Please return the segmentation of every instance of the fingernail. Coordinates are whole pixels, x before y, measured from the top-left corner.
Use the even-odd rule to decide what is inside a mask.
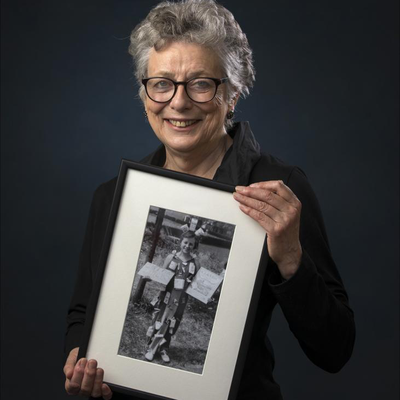
[[[97,364],[98,363],[94,360],[90,360],[89,363],[89,368],[92,369],[96,368]]]
[[[235,188],[237,192],[241,192],[245,190],[247,188],[244,186],[236,186],[236,188]]]
[[[87,360],[84,358],[82,358],[79,362],[79,367],[80,365],[83,369],[85,367]]]
[[[254,183],[249,186],[251,187],[258,187],[258,183]]]
[[[238,201],[240,201],[238,200],[242,197],[241,196],[239,193],[235,192],[233,194],[234,199]]]

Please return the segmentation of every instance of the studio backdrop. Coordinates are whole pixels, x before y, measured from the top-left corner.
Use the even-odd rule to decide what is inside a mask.
[[[274,312],[269,335],[275,351],[275,377],[281,386],[285,399],[368,400],[398,398],[398,356],[398,77],[398,1],[350,1],[220,1],[234,14],[253,48],[256,72],[256,84],[247,99],[239,99],[235,120],[248,121],[263,150],[305,171],[320,201],[332,251],[355,313],[357,336],[353,357],[337,375],[323,372],[305,357],[278,306]],[[144,116],[128,50],[130,32],[147,14],[156,1],[49,1],[1,0],[1,176],[2,180],[1,329],[1,397],[5,400],[28,398],[45,400],[64,399],[63,346],[66,313],[75,282],[79,255],[93,191],[102,183],[116,176],[122,158],[138,161],[154,150],[159,144]]]

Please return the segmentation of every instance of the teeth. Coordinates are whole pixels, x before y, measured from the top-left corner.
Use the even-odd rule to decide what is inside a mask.
[[[195,120],[185,121],[181,121],[169,120],[169,122],[175,126],[180,127],[185,127],[193,124],[197,121]]]

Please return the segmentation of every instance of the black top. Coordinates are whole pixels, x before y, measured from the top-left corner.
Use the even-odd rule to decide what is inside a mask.
[[[331,254],[321,213],[316,197],[304,173],[297,167],[289,166],[269,155],[261,153],[248,124],[242,122],[235,124],[229,133],[233,141],[214,177],[214,180],[233,185],[248,185],[252,183],[270,180],[281,180],[290,187],[302,203],[300,237],[303,253],[301,264],[295,275],[284,283],[275,264],[270,259],[265,267],[266,271],[256,315],[252,336],[239,389],[238,400],[278,400],[282,399],[279,385],[273,379],[274,356],[272,347],[267,337],[267,332],[274,307],[279,303],[292,331],[306,355],[312,362],[328,372],[338,372],[351,356],[355,337],[355,329],[353,313],[349,306],[347,295]],[[79,264],[79,269],[75,289],[68,313],[65,351],[67,355],[72,348],[79,346],[85,318],[85,313],[98,263],[116,183],[116,178],[99,186],[94,195]],[[163,167],[165,160],[165,149],[163,145],[141,162]],[[113,399],[133,399],[114,392]]]

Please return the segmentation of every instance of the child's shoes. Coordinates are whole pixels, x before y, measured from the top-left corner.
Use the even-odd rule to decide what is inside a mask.
[[[153,361],[154,357],[154,355],[150,350],[145,354],[145,358],[149,361]]]
[[[162,350],[160,353],[160,355],[162,359],[165,363],[169,363],[170,362],[170,358],[167,353],[166,350]]]

